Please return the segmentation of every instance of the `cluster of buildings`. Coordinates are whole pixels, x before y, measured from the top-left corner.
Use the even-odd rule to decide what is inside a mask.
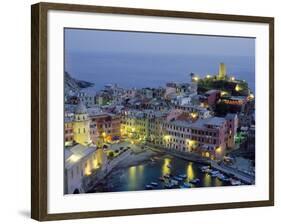
[[[115,84],[105,86],[103,90],[97,91],[93,88],[83,89],[75,94],[65,94],[65,152],[66,192],[71,193],[80,191],[77,183],[81,183],[83,176],[92,174],[97,169],[101,169],[108,159],[104,149],[104,145],[109,145],[121,141],[128,141],[134,144],[149,144],[153,146],[170,150],[197,154],[213,160],[221,160],[228,150],[236,147],[236,140],[237,130],[242,127],[250,127],[253,131],[254,97],[245,82],[226,75],[226,68],[224,64],[220,64],[219,73],[213,76],[207,75],[204,79],[192,73],[192,82],[182,83],[169,82],[165,87],[154,88],[128,89],[122,88]]]

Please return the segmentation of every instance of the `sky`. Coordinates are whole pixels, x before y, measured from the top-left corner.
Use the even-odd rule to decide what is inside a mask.
[[[65,69],[74,77],[94,82],[98,85],[103,85],[107,83],[111,80],[120,82],[121,85],[128,86],[130,81],[139,88],[143,85],[147,86],[150,80],[152,85],[157,85],[157,80],[161,86],[166,81],[181,81],[184,79],[183,75],[191,72],[208,73],[217,72],[219,62],[226,62],[229,73],[235,73],[240,77],[250,82],[254,83],[255,68],[255,38],[211,36],[180,34],[171,34],[98,30],[82,29],[73,29],[65,28]]]
[[[254,56],[255,43],[253,38],[224,37],[212,36],[166,34],[156,33],[126,32],[93,30],[81,29],[65,29],[65,36],[66,50],[69,52],[89,52],[93,51],[98,52],[116,52],[149,53],[192,54],[216,55],[247,56]]]

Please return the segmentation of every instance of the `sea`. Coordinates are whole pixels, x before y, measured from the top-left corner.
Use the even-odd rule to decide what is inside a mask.
[[[226,66],[228,75],[234,76],[238,79],[245,80],[248,84],[251,90],[255,92],[255,57],[223,55],[201,55],[179,54],[158,54],[130,53],[122,52],[118,53],[104,52],[72,52],[65,55],[65,71],[69,72],[73,77],[82,80],[93,82],[97,90],[102,89],[107,84],[118,84],[120,87],[131,88],[156,87],[163,86],[168,82],[190,82],[190,73],[194,73],[203,77],[208,74],[218,74],[219,63],[223,62]]]

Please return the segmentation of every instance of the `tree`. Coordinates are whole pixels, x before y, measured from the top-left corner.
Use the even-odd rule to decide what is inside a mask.
[[[108,157],[111,158],[115,157],[114,156],[114,153],[112,151],[108,153]]]

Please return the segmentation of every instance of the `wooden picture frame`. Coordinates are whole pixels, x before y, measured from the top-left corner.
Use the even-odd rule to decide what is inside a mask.
[[[111,7],[82,5],[47,3],[39,3],[31,6],[31,26],[32,30],[31,35],[32,42],[31,49],[31,57],[32,61],[31,68],[31,112],[31,127],[32,141],[31,154],[32,158],[31,169],[31,218],[41,221],[67,219],[74,219],[117,216],[134,215],[164,213],[222,209],[270,206],[274,206],[274,18],[269,17],[231,15],[203,13],[176,11],[171,11],[144,9]],[[162,207],[140,208],[100,211],[77,212],[48,214],[48,160],[48,133],[47,129],[48,123],[48,90],[47,85],[48,81],[47,68],[48,59],[47,52],[48,35],[47,30],[48,22],[47,15],[50,10],[58,11],[79,12],[112,14],[146,16],[172,18],[179,18],[198,19],[214,21],[245,22],[267,24],[269,25],[269,113],[269,119],[268,123],[269,127],[269,200],[248,201],[228,203],[203,204],[197,205],[169,206]]]

